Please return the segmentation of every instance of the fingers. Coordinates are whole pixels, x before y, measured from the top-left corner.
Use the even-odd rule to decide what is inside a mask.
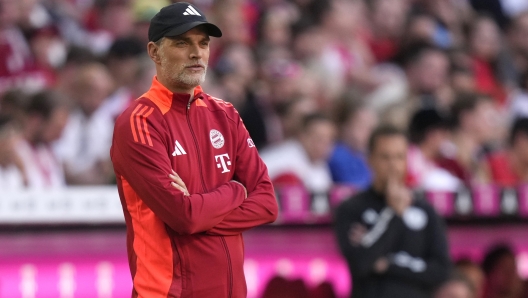
[[[179,190],[184,193],[184,195],[188,196],[190,195],[188,191],[184,182],[174,170],[172,170],[172,174],[169,174],[169,177],[174,181],[170,183],[173,187]]]
[[[362,241],[367,231],[366,227],[364,225],[357,223],[356,223],[351,226],[351,228],[349,232],[349,241],[350,239],[352,245],[354,246],[358,246]]]
[[[245,198],[247,198],[247,196],[248,196],[246,187],[240,182],[235,180],[231,180],[231,181],[239,184],[244,188],[245,194]]]
[[[186,187],[184,182],[183,181],[179,176],[174,170],[172,170],[172,174],[169,174],[169,177],[180,186],[185,187]]]
[[[381,257],[383,258],[380,258],[375,262],[374,267],[375,272],[380,273],[385,273],[389,266],[389,262],[387,258],[385,257]]]
[[[179,190],[184,193],[184,194],[188,196],[189,194],[186,189],[185,189],[174,182],[171,182],[171,185],[175,188]]]

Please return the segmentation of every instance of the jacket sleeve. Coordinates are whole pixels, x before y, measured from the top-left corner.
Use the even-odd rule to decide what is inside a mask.
[[[272,184],[268,175],[266,166],[261,159],[255,146],[251,138],[240,117],[237,126],[237,152],[235,173],[233,177],[247,188],[248,196],[244,202],[230,213],[219,223],[206,233],[213,235],[234,235],[239,234],[248,229],[264,224],[274,222],[278,214],[278,207]]]
[[[167,140],[163,138],[165,121],[157,108],[151,106],[155,111],[150,116],[141,118],[138,122],[134,121],[136,117],[126,112],[116,121],[111,156],[118,179],[124,179],[151,210],[167,225],[178,234],[194,234],[208,230],[220,222],[230,212],[242,203],[245,196],[243,187],[237,183],[233,182],[225,183],[209,193],[185,195],[180,191],[171,186],[172,181],[168,176],[172,168],[165,144]]]
[[[447,279],[451,268],[451,264],[446,237],[445,227],[442,220],[436,213],[431,206],[427,206],[426,211],[431,223],[427,226],[429,238],[426,258],[422,260],[408,256],[400,256],[396,255],[392,257],[391,263],[386,274],[426,287],[433,287],[437,286]]]
[[[346,201],[338,207],[335,216],[335,230],[339,246],[342,253],[351,267],[352,275],[357,278],[362,279],[374,273],[374,264],[379,258],[387,255],[392,249],[401,234],[402,228],[401,220],[396,216],[390,208],[386,208],[381,212],[377,221],[367,232],[363,238],[362,242],[354,245],[351,242],[349,234],[354,224],[362,224],[361,214],[365,209],[348,201]],[[354,197],[352,200],[358,199]]]

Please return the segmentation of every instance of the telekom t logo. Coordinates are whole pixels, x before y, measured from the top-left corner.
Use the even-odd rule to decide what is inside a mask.
[[[230,171],[227,166],[230,166],[231,164],[230,158],[229,157],[227,153],[225,154],[217,155],[215,156],[215,160],[217,163],[217,168],[221,168],[221,166],[223,170],[222,173],[230,172]]]

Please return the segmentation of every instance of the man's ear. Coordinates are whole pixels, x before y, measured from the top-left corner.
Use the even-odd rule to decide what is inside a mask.
[[[160,64],[161,60],[159,55],[159,51],[160,47],[155,43],[151,41],[147,44],[147,48],[148,54],[153,61],[157,64]]]

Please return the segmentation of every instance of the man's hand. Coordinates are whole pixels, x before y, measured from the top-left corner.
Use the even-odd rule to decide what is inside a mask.
[[[392,208],[398,216],[402,216],[405,210],[411,205],[412,201],[412,194],[410,190],[405,187],[402,183],[392,176],[390,176],[387,182],[386,194],[386,198],[388,206]]]
[[[244,187],[245,194],[245,198],[247,198],[247,190],[245,186],[240,182],[235,180],[231,180],[231,182],[234,182],[239,184],[243,187]]]
[[[367,228],[363,225],[359,223],[355,223],[353,224],[352,224],[348,234],[349,239],[350,243],[354,246],[359,246],[361,243],[363,238],[367,232]]]
[[[387,258],[385,257],[381,257],[375,262],[374,267],[374,271],[379,274],[382,274],[386,272],[389,266],[389,262]]]
[[[184,195],[188,196],[190,195],[188,191],[184,182],[174,170],[172,170],[172,174],[169,174],[169,177],[174,181],[170,183],[173,187],[183,192],[184,194]]]

